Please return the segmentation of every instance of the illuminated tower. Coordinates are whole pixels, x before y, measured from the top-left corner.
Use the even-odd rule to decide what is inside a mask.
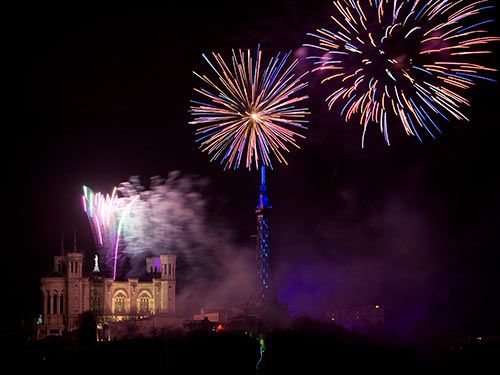
[[[84,312],[90,310],[89,283],[89,279],[84,277],[83,276],[83,253],[77,250],[76,231],[74,228],[74,233],[73,250],[66,255],[66,272],[67,300],[66,308],[67,316],[67,328],[69,332],[78,327],[79,315]]]
[[[160,255],[161,271],[161,289],[162,291],[160,301],[160,311],[167,313],[175,313],[176,309],[176,255],[168,254],[170,255]]]
[[[257,232],[256,255],[256,277],[255,304],[262,305],[276,302],[276,294],[272,280],[269,239],[269,228],[268,215],[271,208],[267,191],[266,180],[266,167],[262,164],[261,171],[261,180],[259,198],[258,204],[255,211],[257,215]]]

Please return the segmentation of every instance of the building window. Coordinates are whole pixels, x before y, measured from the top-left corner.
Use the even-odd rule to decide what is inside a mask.
[[[63,295],[61,295],[60,298],[60,310],[59,312],[62,316],[64,313],[64,304]]]
[[[171,275],[171,265],[169,262],[168,267],[168,275]]]
[[[146,314],[150,313],[150,298],[147,296],[143,296],[139,298],[139,313],[142,314]]]
[[[58,312],[57,311],[57,299],[58,297],[55,293],[53,297],[53,302],[52,311],[55,316]]]
[[[93,311],[97,311],[101,310],[101,301],[100,297],[94,297],[91,302],[92,308]]]
[[[118,294],[114,299],[114,304],[115,308],[114,313],[117,315],[125,315],[126,312],[125,307],[126,299],[124,295],[122,294]]]

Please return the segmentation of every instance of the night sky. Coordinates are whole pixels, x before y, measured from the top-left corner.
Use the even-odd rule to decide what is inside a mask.
[[[12,319],[31,319],[39,310],[39,278],[52,270],[52,256],[59,252],[61,230],[66,234],[67,246],[71,247],[73,224],[77,229],[79,246],[91,259],[94,247],[88,223],[81,207],[82,184],[107,192],[133,174],[148,178],[175,170],[208,177],[211,183],[206,199],[213,206],[206,215],[226,224],[235,244],[251,248],[255,231],[254,209],[258,191],[258,175],[244,170],[226,172],[197,149],[188,111],[193,86],[200,85],[191,72],[206,69],[200,54],[217,50],[227,55],[231,48],[255,48],[260,42],[265,53],[298,49],[306,41],[305,33],[328,23],[330,1],[259,1],[226,3],[214,1],[203,5],[181,2],[180,6],[147,7],[71,5],[36,5],[11,9],[8,59],[13,65],[9,74],[15,85],[6,110],[14,115],[4,122],[3,146],[7,168],[4,197],[7,242],[3,247],[3,275],[10,288],[4,288],[5,301],[17,301],[1,313]],[[444,135],[435,141],[427,138],[424,144],[404,134],[400,124],[390,127],[392,147],[388,147],[374,125],[368,132],[365,150],[361,148],[362,128],[355,122],[348,124],[324,106],[325,91],[313,77],[307,103],[313,113],[302,149],[289,154],[288,166],[278,165],[268,178],[272,205],[271,230],[275,281],[280,300],[289,304],[292,313],[321,317],[326,309],[376,303],[385,306],[388,329],[407,337],[419,331],[481,334],[500,333],[500,241],[498,236],[500,207],[498,140],[500,133],[498,123],[499,85],[487,82],[468,93],[474,106],[466,111],[472,122],[443,124]],[[489,64],[498,68],[498,47]]]

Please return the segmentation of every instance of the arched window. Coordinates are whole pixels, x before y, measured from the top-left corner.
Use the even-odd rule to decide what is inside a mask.
[[[52,315],[51,308],[51,298],[49,292],[47,292],[47,300],[46,305],[47,309],[46,313],[50,315],[51,313]]]
[[[139,309],[139,313],[142,314],[149,314],[150,312],[150,298],[148,295],[144,294],[142,294],[138,300]]]
[[[63,295],[61,295],[60,298],[60,310],[59,312],[62,316],[64,313],[64,304]]]
[[[122,293],[119,293],[115,295],[114,300],[114,313],[117,315],[124,315],[126,312],[126,300],[127,300],[126,296]]]

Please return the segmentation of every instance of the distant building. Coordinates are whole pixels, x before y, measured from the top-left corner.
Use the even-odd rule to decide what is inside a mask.
[[[38,327],[37,338],[61,335],[65,332],[78,328],[80,314],[87,311],[93,311],[98,317],[101,322],[114,322],[153,316],[157,314],[173,314],[176,310],[176,255],[162,255],[158,258],[146,258],[146,279],[130,278],[125,281],[119,281],[104,277],[99,268],[97,255],[95,259],[94,271],[89,275],[83,275],[83,266],[84,254],[75,250],[65,255],[54,256],[54,270],[46,276],[41,279],[41,290],[43,302],[43,309],[42,320]]]
[[[210,326],[212,330],[219,331],[213,327],[218,327],[226,331],[241,332],[250,332],[256,334],[266,329],[270,329],[284,326],[288,323],[287,305],[271,305],[267,310],[261,306],[256,306],[252,303],[250,304],[246,303],[241,305],[224,307],[208,308],[202,308],[199,313],[194,315],[193,320],[185,321],[184,325],[185,331],[205,330]],[[269,316],[263,314],[274,314],[272,318],[281,320],[282,324],[279,326],[275,324],[271,325],[268,323],[273,323]],[[277,306],[277,310],[272,309]]]
[[[207,319],[212,322],[227,322],[235,317],[243,315],[245,311],[243,307],[221,307],[219,308],[202,308],[199,314],[194,314],[193,320],[198,320],[200,321],[206,318]]]
[[[199,331],[207,333],[210,332],[215,332],[217,331],[217,327],[222,327],[222,326],[219,322],[215,322],[211,321],[207,318],[202,318],[204,319],[196,320],[192,320],[186,321],[183,323],[183,327],[185,332],[192,332]]]
[[[384,324],[384,310],[382,306],[378,305],[365,305],[356,307],[342,309],[326,313],[326,318],[331,321],[343,327],[348,330],[353,331],[366,332],[379,330],[383,328]]]

